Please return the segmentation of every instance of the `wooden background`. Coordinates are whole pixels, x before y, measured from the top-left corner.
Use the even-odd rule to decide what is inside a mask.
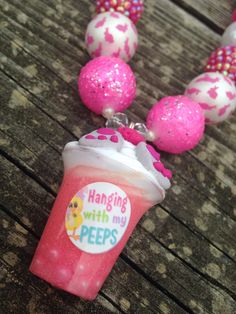
[[[165,313],[236,313],[236,189],[235,180],[236,116],[217,127],[213,126],[207,127],[204,139],[196,149],[180,156],[163,155],[163,160],[174,172],[173,186],[162,204],[150,210],[140,222],[96,300],[92,302],[86,302],[65,292],[57,290],[28,272],[28,268],[58,190],[63,175],[61,155],[64,144],[79,137],[83,134],[104,125],[103,118],[95,116],[82,105],[77,92],[76,79],[81,67],[89,60],[84,43],[84,32],[94,9],[94,1],[78,0],[0,0],[0,168],[1,191],[0,204],[1,226],[0,284],[1,292],[0,313]],[[143,17],[138,24],[140,46],[131,63],[137,77],[138,95],[127,115],[135,121],[143,122],[148,110],[156,100],[164,96],[183,93],[185,85],[203,70],[204,61],[213,49],[219,45],[220,35],[230,22],[230,15],[236,3],[225,0],[146,0],[146,7]]]

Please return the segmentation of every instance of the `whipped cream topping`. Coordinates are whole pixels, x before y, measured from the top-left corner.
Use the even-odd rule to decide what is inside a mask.
[[[150,152],[146,143],[145,142],[141,142],[136,146],[129,142],[125,140],[120,133],[112,129],[106,129],[99,129],[88,134],[84,136],[77,142],[72,142],[67,144],[65,148],[65,152],[70,149],[82,150],[84,149],[93,151],[95,153],[115,161],[118,163],[121,163],[130,168],[141,173],[153,183],[160,191],[160,188],[164,194],[164,190],[170,188],[170,183],[169,179],[162,174],[162,172],[158,171],[154,165],[159,161],[161,165],[160,159],[155,157]]]

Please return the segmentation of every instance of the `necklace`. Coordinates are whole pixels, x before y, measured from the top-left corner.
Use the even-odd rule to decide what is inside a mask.
[[[195,147],[202,138],[205,124],[214,124],[225,120],[235,108],[236,104],[235,80],[236,76],[236,22],[232,23],[226,30],[222,38],[222,47],[215,50],[210,57],[205,68],[205,72],[194,79],[188,84],[183,95],[165,97],[155,104],[148,114],[146,124],[129,121],[123,111],[130,106],[136,94],[136,84],[135,75],[127,63],[134,55],[138,45],[138,34],[135,24],[141,16],[143,9],[143,0],[115,0],[105,1],[99,0],[97,4],[97,15],[88,25],[85,38],[87,49],[93,59],[84,66],[80,73],[78,80],[79,93],[84,104],[92,111],[103,116],[107,119],[105,128],[101,128],[84,136],[77,142],[71,142],[66,145],[63,154],[65,172],[61,188],[30,268],[33,273],[56,286],[86,299],[94,299],[139,220],[148,209],[164,199],[166,190],[170,187],[171,172],[161,162],[160,155],[149,142],[153,143],[158,149],[171,153],[178,154]]]

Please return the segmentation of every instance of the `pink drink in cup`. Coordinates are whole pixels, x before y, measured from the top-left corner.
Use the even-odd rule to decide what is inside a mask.
[[[95,298],[105,280],[139,220],[149,208],[163,200],[165,195],[165,189],[169,187],[169,173],[160,162],[159,155],[143,141],[136,146],[125,140],[120,133],[111,129],[100,129],[81,138],[79,142],[72,142],[67,144],[63,153],[63,158],[65,171],[63,181],[58,195],[30,267],[31,272],[55,286],[85,299],[91,300]]]

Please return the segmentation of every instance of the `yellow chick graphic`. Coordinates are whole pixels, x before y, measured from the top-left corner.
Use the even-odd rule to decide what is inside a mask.
[[[69,205],[66,218],[66,230],[74,232],[69,236],[71,237],[75,240],[79,240],[79,235],[74,234],[79,227],[82,224],[83,220],[81,213],[81,212],[83,208],[83,202],[81,198],[77,196],[74,196]]]

